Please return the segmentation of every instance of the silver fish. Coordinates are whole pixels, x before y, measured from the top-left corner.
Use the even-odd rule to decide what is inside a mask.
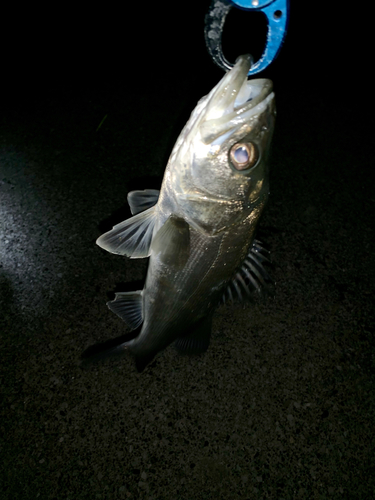
[[[258,289],[267,276],[262,264],[266,256],[255,236],[255,229],[269,194],[268,171],[268,157],[275,119],[275,107],[271,81],[266,79],[247,80],[250,63],[250,56],[240,56],[235,65],[209,93],[199,101],[176,142],[166,168],[160,192],[155,190],[133,191],[127,195],[133,217],[117,225],[98,239],[97,244],[109,252],[134,258],[150,257],[144,290],[116,294],[115,299],[106,305],[125,321],[132,330],[141,326],[139,334],[133,339],[118,346],[117,350],[127,349],[135,356],[138,368],[142,370],[156,354],[174,341],[178,350],[187,353],[205,352],[209,344],[213,313],[224,293],[229,298],[250,293],[250,289]]]

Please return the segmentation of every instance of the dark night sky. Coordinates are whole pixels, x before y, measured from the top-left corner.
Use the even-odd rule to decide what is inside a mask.
[[[172,93],[183,86],[190,107],[219,80],[223,71],[213,65],[205,49],[203,33],[204,17],[210,2],[194,0],[183,8],[175,2],[132,3],[128,12],[123,12],[122,7],[108,6],[86,11],[51,6],[49,11],[31,8],[21,16],[16,12],[9,16],[3,38],[6,49],[2,63],[4,94],[3,105],[12,109],[33,109],[34,102],[41,106],[51,100],[62,103],[95,93],[114,103],[130,98],[133,102],[151,94],[160,102],[162,92],[169,88]],[[314,126],[321,127],[324,122],[335,122],[353,131],[355,145],[360,141],[367,146],[371,121],[369,101],[365,96],[369,86],[368,41],[370,34],[365,15],[361,12],[339,9],[335,11],[309,8],[299,2],[292,2],[288,34],[279,58],[260,76],[271,78],[274,82],[279,112],[284,118],[294,112],[297,119],[314,114],[317,121]],[[233,9],[227,19],[223,36],[224,55],[233,62],[238,54],[249,52],[258,57],[262,52],[266,30],[262,15]],[[303,124],[304,128],[309,126],[310,120]]]
[[[16,11],[9,16],[3,37],[9,50],[4,53],[3,69],[6,73],[5,84],[9,83],[22,94],[32,92],[42,95],[68,87],[76,91],[85,88],[102,88],[106,85],[141,92],[148,86],[151,78],[156,87],[169,77],[194,79],[199,72],[199,79],[215,80],[222,72],[213,70],[205,50],[203,35],[203,20],[209,1],[187,2],[183,8],[176,2],[133,2],[128,12],[110,5],[87,11],[64,9],[51,6],[50,10],[31,8],[20,15]],[[348,96],[346,88],[342,86],[343,79],[355,77],[362,79],[367,70],[366,58],[368,33],[364,14],[341,9],[336,11],[307,8],[298,2],[292,2],[288,35],[283,49],[277,61],[263,76],[270,76],[278,86],[292,87],[294,93],[315,90],[315,94],[323,98],[338,91],[338,97]],[[259,55],[263,44],[264,28],[258,16],[234,8],[228,18],[223,37],[224,52],[232,62],[239,53],[249,52]]]

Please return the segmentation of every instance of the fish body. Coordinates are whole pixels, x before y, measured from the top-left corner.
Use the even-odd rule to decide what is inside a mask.
[[[174,341],[180,351],[190,353],[204,352],[208,347],[213,313],[226,289],[230,298],[233,292],[240,296],[259,286],[266,276],[262,263],[266,259],[255,237],[256,226],[268,198],[268,157],[274,125],[275,113],[274,95],[271,82],[265,79],[247,80],[250,63],[250,56],[241,56],[232,70],[228,72],[209,94],[200,100],[176,142],[166,168],[160,192],[155,190],[135,191],[129,193],[128,198],[133,217],[119,224],[98,239],[98,245],[110,252],[134,258],[150,257],[145,286],[142,291],[116,294],[115,300],[108,303],[109,308],[117,314],[134,330],[142,325],[138,336],[117,348],[127,349],[134,355],[141,370],[156,354]]]

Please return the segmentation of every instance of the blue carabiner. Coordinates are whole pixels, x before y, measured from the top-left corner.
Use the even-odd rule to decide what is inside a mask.
[[[260,59],[252,65],[248,74],[249,76],[258,73],[266,68],[276,57],[279,52],[286,34],[289,11],[289,0],[212,0],[209,11],[206,16],[205,21],[205,38],[208,51],[216,64],[226,71],[232,68],[233,64],[229,63],[222,53],[221,36],[226,16],[232,7],[236,6],[245,10],[252,11],[261,11],[266,15],[268,23],[267,43],[264,51]]]

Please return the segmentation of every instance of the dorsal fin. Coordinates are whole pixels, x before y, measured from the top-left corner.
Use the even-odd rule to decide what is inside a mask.
[[[222,300],[224,303],[229,301],[233,303],[236,298],[241,302],[244,300],[245,296],[251,297],[254,292],[260,293],[262,287],[266,288],[273,283],[273,282],[263,265],[264,262],[270,262],[269,256],[269,252],[264,248],[259,240],[254,240],[253,244],[250,249],[241,267],[230,282],[227,287],[223,295]]]
[[[210,341],[211,332],[212,324],[212,314],[197,321],[193,326],[192,330],[185,335],[178,338],[175,342],[175,347],[180,354],[199,354],[204,352],[208,349]]]

